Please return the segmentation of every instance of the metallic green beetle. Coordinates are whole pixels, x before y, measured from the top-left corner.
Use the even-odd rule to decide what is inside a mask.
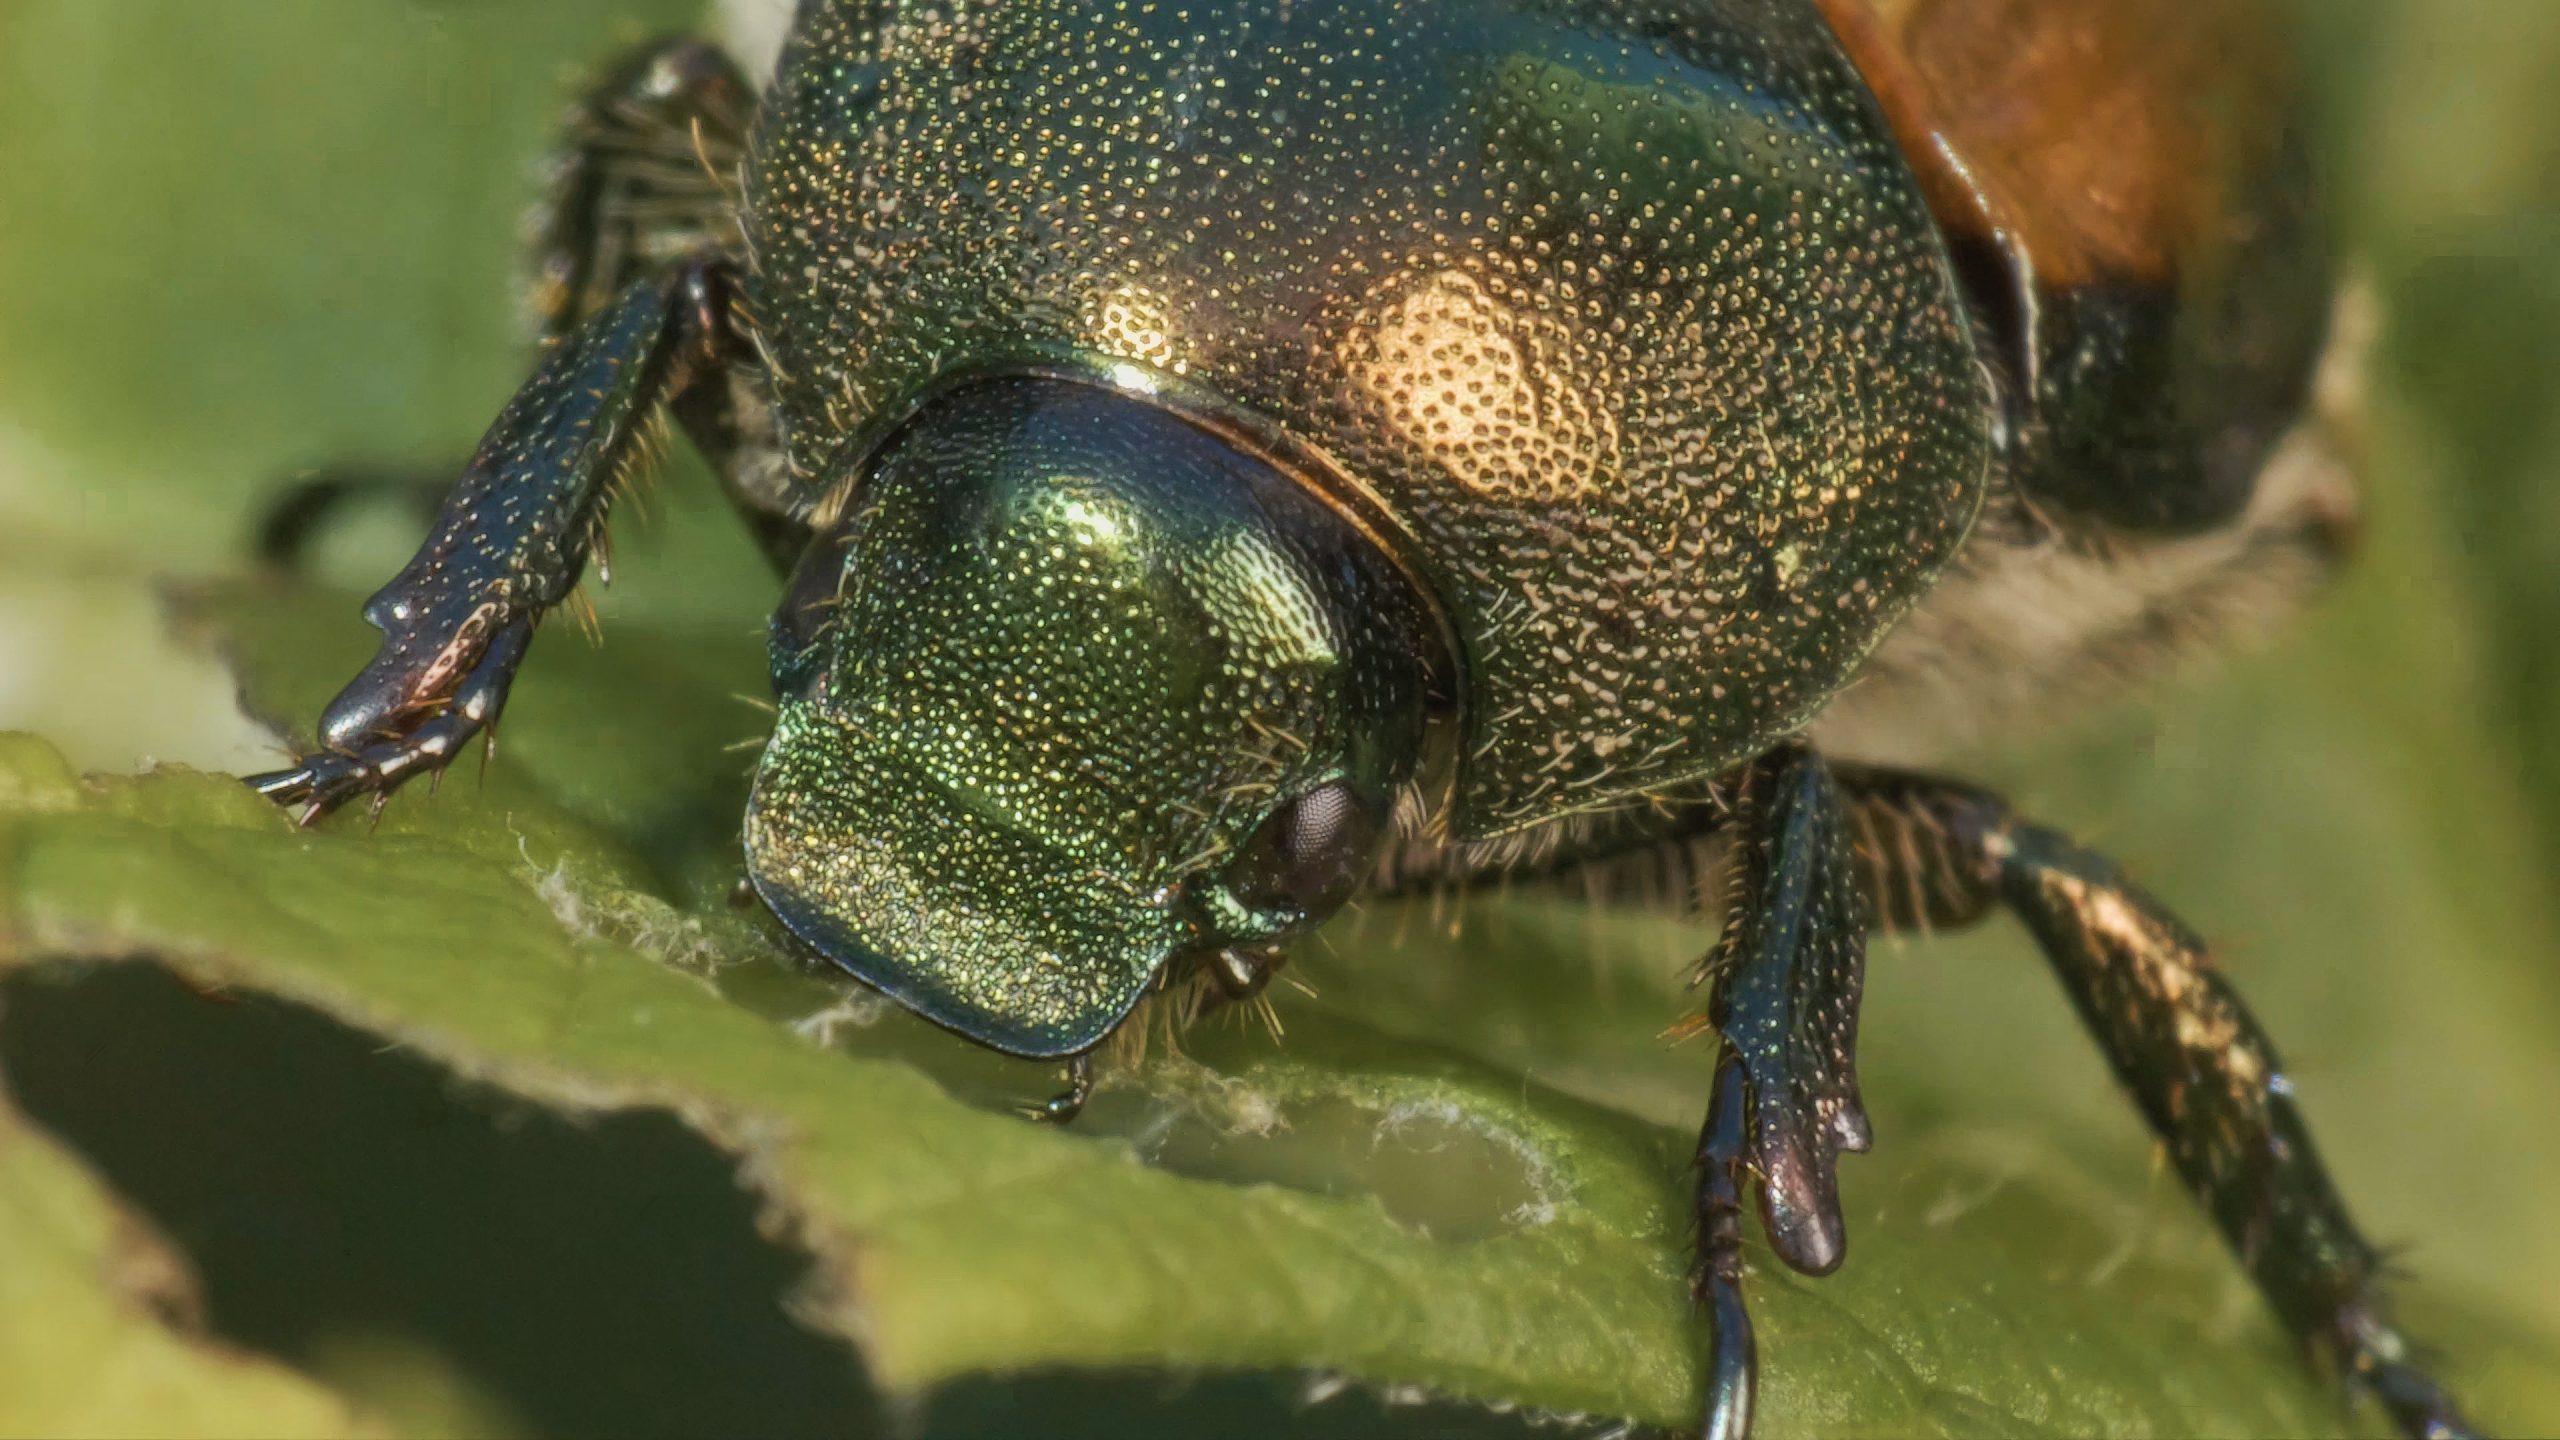
[[[1975,789],[1906,769],[1952,727],[2037,711],[2231,629],[2325,573],[2353,507],[2311,387],[2333,282],[2298,136],[2254,6],[2211,20],[2160,0],[1602,0],[925,4],[804,0],[763,98],[709,46],[661,42],[607,77],[580,112],[540,242],[547,357],[487,436],[418,557],[368,606],[385,646],[326,712],[319,751],[256,785],[310,815],[440,766],[495,717],[537,619],[577,584],[617,473],[662,404],[712,458],[789,581],[771,633],[778,716],[744,823],[748,877],[783,925],[818,952],[960,1035],[1020,1056],[1083,1057],[1150,993],[1195,977],[1241,996],[1350,896],[1516,875],[1659,875],[1724,930],[1705,967],[1721,1054],[1702,1142],[1695,1297],[1713,1310],[1708,1434],[1748,1428],[1755,1360],[1740,1288],[1743,1197],[1752,1192],[1778,1258],[1821,1274],[1843,1257],[1836,1157],[1870,1144],[1852,1057],[1868,929],[1967,922],[2003,903],[2022,916],[2187,1178],[2295,1332],[2323,1344],[2415,1434],[2464,1428],[2385,1314],[2373,1257],[2329,1188],[2271,1048],[2185,928],[2098,858]]]

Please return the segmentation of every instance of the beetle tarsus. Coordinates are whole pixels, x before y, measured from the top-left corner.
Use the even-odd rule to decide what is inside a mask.
[[[2403,1434],[2422,1440],[2476,1440],[2481,1433],[2465,1419],[2453,1397],[2419,1368],[2410,1342],[2382,1313],[2369,1295],[2342,1307],[2332,1342],[2345,1360],[2345,1369],[2372,1394]]]
[[[1708,1401],[1700,1433],[1703,1440],[1742,1440],[1749,1432],[1756,1395],[1756,1344],[1741,1288],[1743,1263],[1740,1249],[1744,1174],[1748,1162],[1745,1081],[1740,1061],[1729,1052],[1718,1066],[1709,1113],[1699,1143],[1698,1244],[1691,1282],[1692,1303],[1708,1310],[1712,1331],[1708,1370]]]
[[[243,782],[262,796],[283,805],[298,804],[308,796],[311,784],[308,764],[245,776]]]
[[[387,738],[349,750],[327,750],[312,755],[296,768],[248,777],[250,787],[283,805],[303,805],[298,821],[307,828],[357,794],[372,795],[371,819],[377,823],[390,791],[417,773],[439,773],[461,752],[472,736],[494,722],[504,703],[509,684],[528,646],[533,624],[528,617],[502,629],[438,713]]]

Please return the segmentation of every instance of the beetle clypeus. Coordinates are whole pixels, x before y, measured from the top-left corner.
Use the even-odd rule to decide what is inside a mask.
[[[581,110],[539,241],[545,358],[485,438],[419,555],[367,607],[385,645],[326,711],[316,752],[255,785],[310,817],[444,763],[495,719],[537,620],[578,582],[615,477],[662,406],[710,458],[787,581],[770,642],[779,712],[744,822],[748,877],[783,925],[818,952],[960,1035],[1017,1055],[1082,1058],[1149,992],[1195,978],[1243,995],[1351,895],[1658,862],[1723,929],[1703,967],[1720,1054],[1700,1145],[1694,1297],[1711,1312],[1709,1435],[1747,1430],[1756,1369],[1738,1246],[1749,1193],[1779,1259],[1819,1275],[1843,1258],[1836,1157],[1870,1145],[1852,1060],[1868,929],[1965,924],[2002,905],[2023,919],[2175,1163],[2290,1329],[2331,1352],[2413,1434],[2465,1429],[2377,1298],[2376,1262],[2322,1172],[2271,1047],[2190,932],[2103,860],[1979,790],[1917,770],[1959,730],[1994,728],[2218,639],[2311,587],[2332,566],[2355,509],[2316,379],[2337,284],[2266,7],[2131,0],[1581,0],[928,4],[804,0],[760,112],[746,77],[705,44],[661,41],[608,75]]]

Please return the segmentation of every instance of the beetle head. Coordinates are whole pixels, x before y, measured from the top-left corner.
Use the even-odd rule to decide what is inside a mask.
[[[1024,377],[981,382],[929,405],[876,452],[846,519],[810,549],[774,623],[778,727],[756,776],[744,837],[752,883],[791,931],[870,984],[966,1037],[1018,1055],[1053,1056],[1085,1051],[1117,1025],[1170,962],[1279,938],[1325,918],[1369,873],[1393,796],[1417,765],[1435,637],[1402,577],[1372,541],[1283,471],[1146,400],[1071,381]]]

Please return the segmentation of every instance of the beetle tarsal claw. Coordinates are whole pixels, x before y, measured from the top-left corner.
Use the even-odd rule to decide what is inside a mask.
[[[1067,1089],[1038,1104],[1017,1107],[1019,1112],[1027,1118],[1058,1125],[1070,1123],[1079,1116],[1093,1091],[1093,1067],[1090,1051],[1072,1057],[1065,1063]]]
[[[295,804],[308,797],[311,789],[311,776],[307,766],[297,766],[292,768],[246,776],[244,782],[260,795],[281,805]]]

